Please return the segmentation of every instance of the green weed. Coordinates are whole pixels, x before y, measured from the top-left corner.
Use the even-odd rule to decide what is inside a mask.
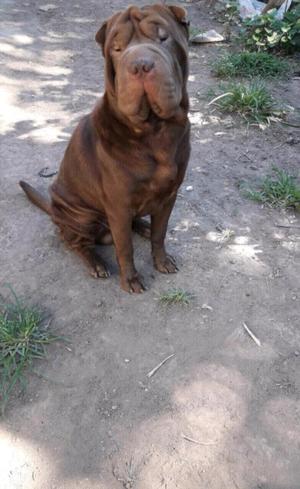
[[[268,125],[271,121],[278,120],[283,117],[284,112],[277,108],[274,100],[265,85],[260,81],[255,80],[247,84],[239,83],[233,83],[223,86],[221,93],[210,102],[209,105],[215,105],[220,111],[228,113],[235,113],[242,117],[247,123],[253,123],[262,126]]]
[[[289,65],[287,62],[271,54],[264,52],[250,52],[244,51],[239,53],[234,53],[225,55],[214,63],[212,68],[215,75],[222,78],[242,77],[251,78],[255,77],[270,78],[279,77],[288,75],[290,70]]]
[[[171,289],[163,293],[159,296],[159,300],[161,303],[169,306],[170,305],[176,304],[181,305],[189,305],[193,297],[190,293],[179,288],[180,289]]]
[[[37,309],[25,306],[18,298],[12,289],[9,287],[13,298],[12,302],[7,300],[0,304],[0,407],[3,414],[10,396],[17,383],[20,383],[24,388],[25,382],[24,373],[25,369],[31,366],[34,359],[41,359],[45,357],[45,346],[59,338],[49,332],[47,328],[43,324],[41,313]]]
[[[291,207],[300,208],[300,186],[296,182],[296,178],[290,175],[285,171],[276,167],[273,167],[273,175],[266,176],[260,183],[257,189],[253,189],[244,184],[241,187],[243,194],[252,200],[275,207],[286,208]]]

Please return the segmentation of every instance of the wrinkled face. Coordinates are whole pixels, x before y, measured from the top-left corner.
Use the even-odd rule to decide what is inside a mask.
[[[185,90],[188,72],[187,51],[187,41],[188,35],[185,9],[178,7],[168,7],[159,5],[140,8],[131,6],[125,11],[117,14],[101,27],[96,36],[96,40],[101,44],[106,61],[106,88],[120,112],[134,123],[140,123],[147,120],[153,113],[161,119],[168,119],[174,116],[179,109]]]

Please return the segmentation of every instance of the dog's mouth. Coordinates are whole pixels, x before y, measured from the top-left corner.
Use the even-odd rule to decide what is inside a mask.
[[[142,124],[145,123],[150,123],[155,122],[159,120],[165,120],[169,119],[173,116],[176,111],[175,110],[167,112],[155,101],[151,101],[146,93],[142,97],[138,110],[135,114],[128,116],[129,119],[136,123]]]

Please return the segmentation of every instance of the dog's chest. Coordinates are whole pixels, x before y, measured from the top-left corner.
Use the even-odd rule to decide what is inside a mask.
[[[140,173],[140,178],[133,194],[133,202],[132,200],[134,211],[138,214],[143,214],[154,213],[159,208],[173,195],[177,188],[177,179],[178,169],[175,163],[168,162],[166,163],[157,162],[145,166],[144,171]]]

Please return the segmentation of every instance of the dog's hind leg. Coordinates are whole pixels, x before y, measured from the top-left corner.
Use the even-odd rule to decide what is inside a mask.
[[[52,190],[52,199],[51,216],[53,221],[59,228],[61,236],[66,245],[78,255],[84,262],[88,268],[92,276],[96,278],[107,278],[110,274],[102,259],[96,246],[101,237],[102,244],[105,237],[107,242],[108,235],[110,234],[109,228],[102,223],[98,212],[78,204],[72,201],[69,195],[63,197],[57,190]]]
[[[88,268],[91,275],[95,278],[107,278],[111,275],[100,255],[96,247],[82,247],[74,251],[81,257],[86,264]]]

